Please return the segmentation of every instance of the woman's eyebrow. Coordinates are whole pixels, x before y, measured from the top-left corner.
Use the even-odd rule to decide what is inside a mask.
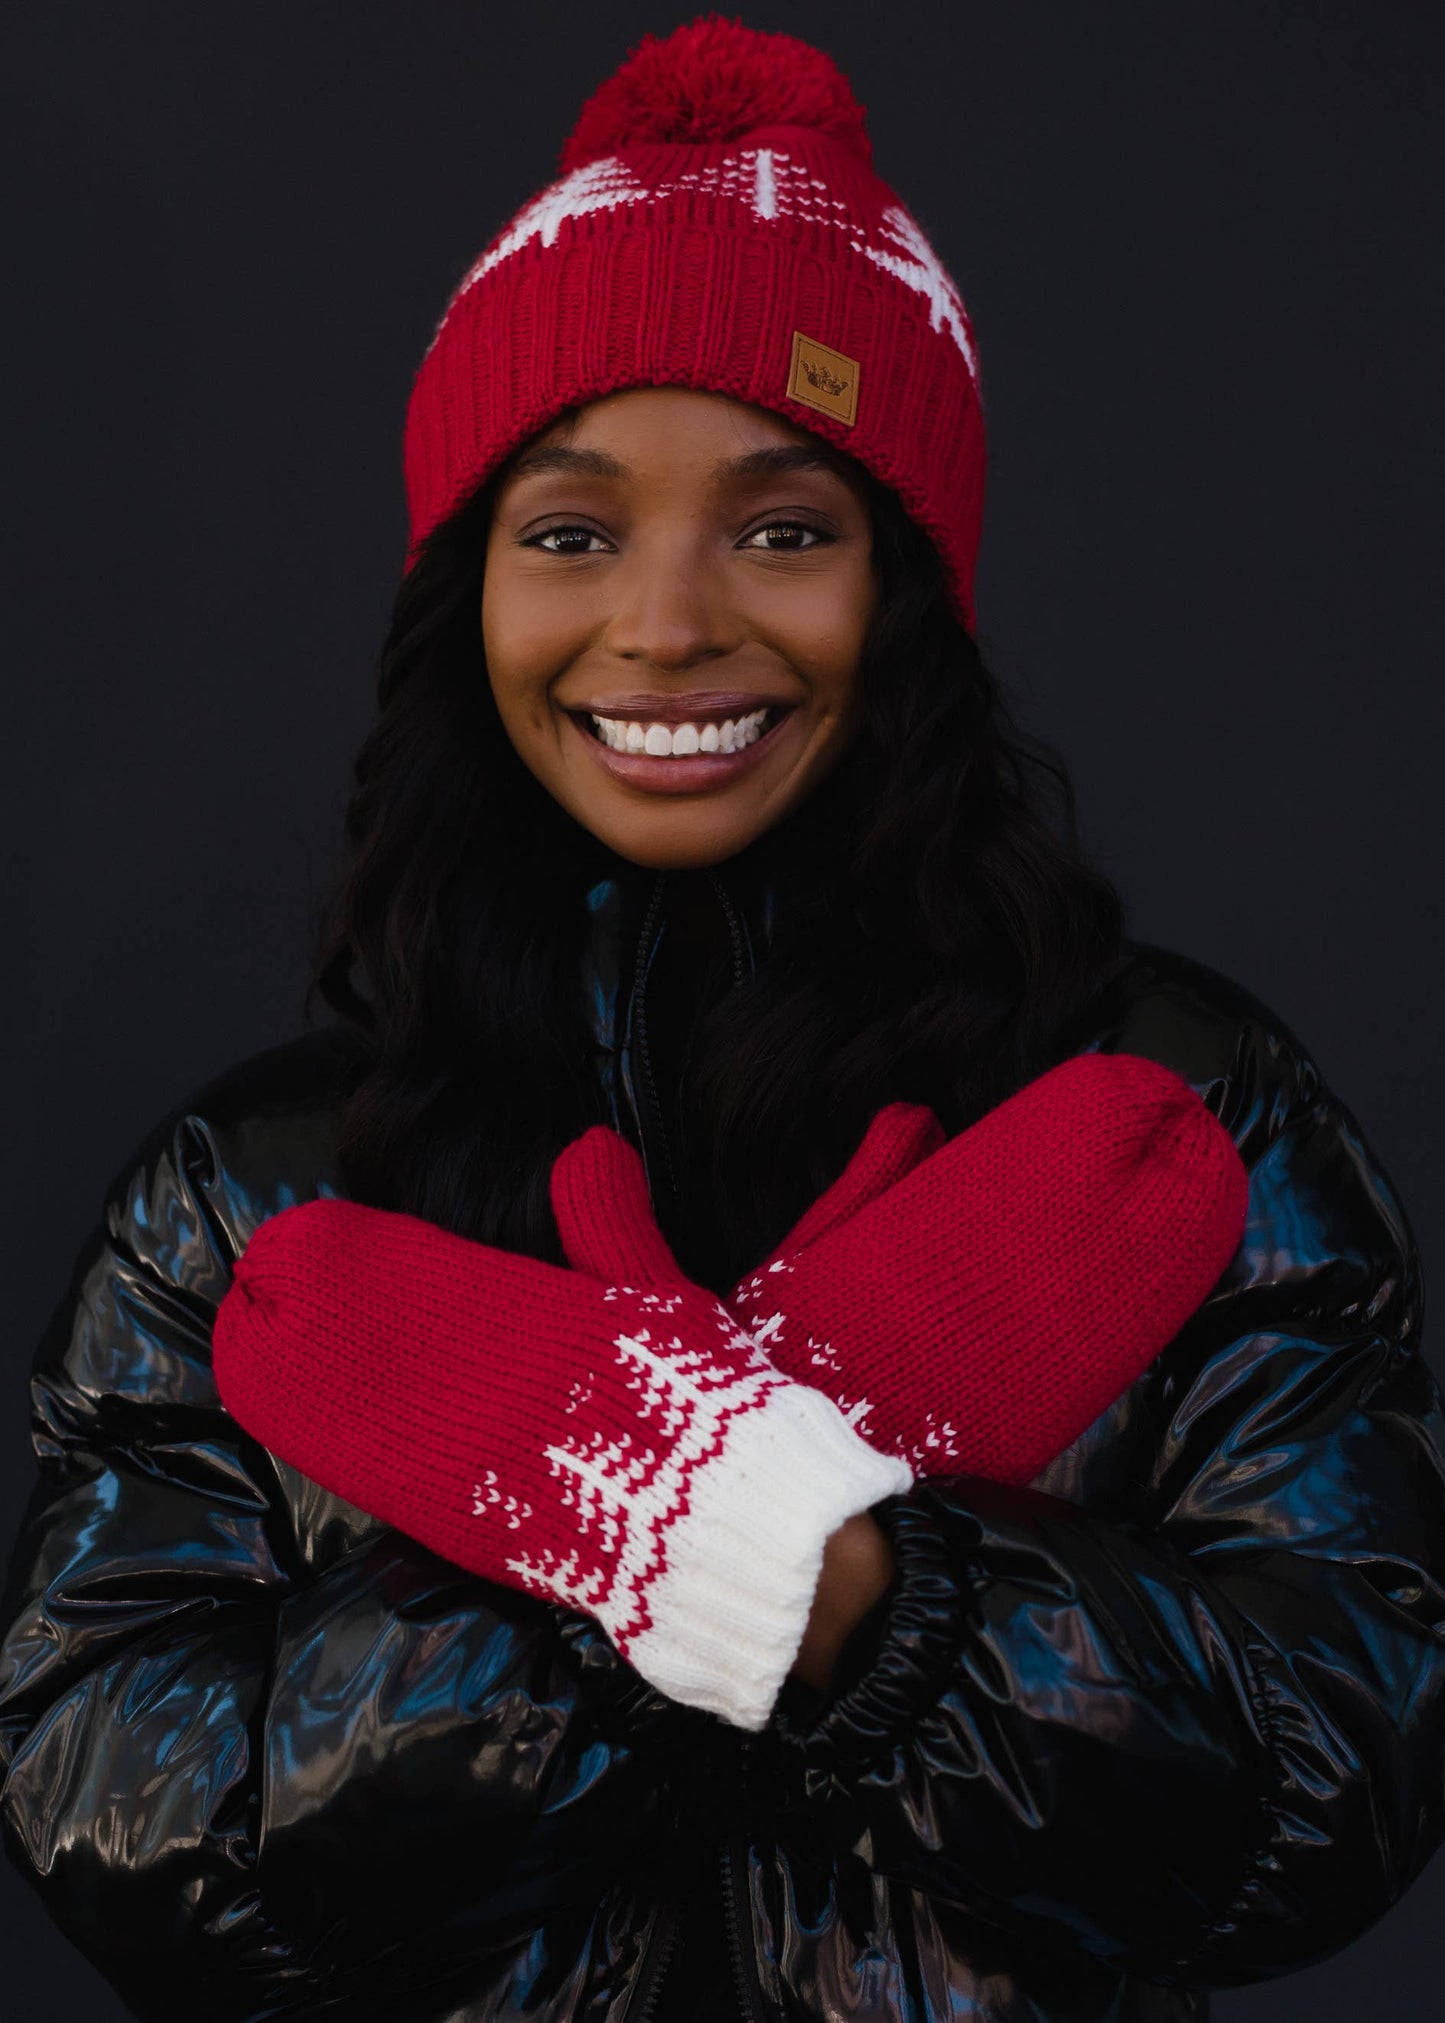
[[[846,468],[840,457],[825,445],[800,444],[770,446],[715,464],[710,475],[713,483],[720,484],[761,476],[785,475],[797,471],[821,469],[843,476]]]
[[[793,444],[770,446],[717,462],[708,476],[715,486],[757,477],[777,476],[808,469],[821,469],[844,475],[843,462],[824,445]],[[512,477],[553,471],[627,481],[635,475],[631,468],[603,450],[553,445],[541,445],[523,452],[512,467]]]
[[[511,467],[512,477],[552,471],[625,480],[633,475],[630,468],[604,451],[593,449],[577,449],[559,445],[540,445],[521,454]]]

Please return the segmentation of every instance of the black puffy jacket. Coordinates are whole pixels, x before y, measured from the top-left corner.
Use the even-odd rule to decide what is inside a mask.
[[[1421,1277],[1407,1216],[1358,1127],[1284,1023],[1241,987],[1183,956],[1133,943],[1086,1044],[1154,1057],[1185,1076],[1233,1134],[1251,1174],[1246,1238],[1212,1296],[1146,1374],[1028,1489],[939,1477],[875,1508],[898,1557],[895,1584],[854,1636],[826,1698],[790,1679],[767,1729],[754,1736],[663,1698],[624,1664],[594,1620],[467,1574],[277,1462],[225,1415],[212,1380],[209,1331],[235,1261],[262,1220],[330,1186],[343,1048],[323,1031],[245,1060],[157,1126],[120,1173],[36,1358],[30,1398],[40,1474],[12,1557],[0,1624],[0,1756],[6,1848],[56,1921],[142,2019],[329,2017],[402,2023],[658,2023],[663,2016],[909,2023],[1169,2023],[1207,2015],[1207,1988],[1285,1973],[1343,1947],[1390,1907],[1441,1840],[1445,1737],[1445,1417],[1420,1351]],[[647,973],[666,914],[653,906],[637,966],[615,885],[593,892],[588,996],[614,1114],[657,1164],[660,1125],[624,979]],[[719,881],[740,971],[767,928]]]

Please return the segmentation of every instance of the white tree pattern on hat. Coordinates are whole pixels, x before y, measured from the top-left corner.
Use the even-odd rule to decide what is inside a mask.
[[[761,221],[798,218],[845,232],[853,249],[927,300],[931,328],[948,331],[977,386],[978,368],[960,293],[916,220],[899,203],[890,204],[882,214],[882,234],[897,250],[868,243],[864,227],[822,181],[785,149],[747,149],[649,188],[619,158],[605,157],[572,171],[530,200],[466,273],[445,308],[427,351],[431,352],[456,304],[484,276],[534,238],[551,247],[564,220],[632,203],[657,203],[685,194],[721,197],[745,203]]]

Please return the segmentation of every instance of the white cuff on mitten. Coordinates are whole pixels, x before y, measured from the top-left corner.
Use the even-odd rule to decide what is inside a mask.
[[[687,1510],[668,1526],[666,1567],[645,1591],[651,1621],[630,1640],[629,1661],[662,1692],[752,1731],[763,1729],[802,1642],[821,1570],[825,1539],[846,1520],[886,1497],[908,1491],[914,1479],[908,1463],[869,1447],[825,1392],[791,1382],[777,1387],[759,1408],[739,1413],[725,1425],[720,1449],[692,1472]]]

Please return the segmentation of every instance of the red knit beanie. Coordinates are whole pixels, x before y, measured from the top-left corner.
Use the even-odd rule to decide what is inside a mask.
[[[833,59],[799,39],[707,15],[661,39],[650,34],[586,103],[559,160],[560,178],[529,201],[483,251],[454,291],[414,380],[405,423],[404,464],[410,515],[409,567],[427,533],[519,445],[570,407],[628,387],[669,384],[716,391],[768,409],[831,440],[893,488],[942,553],[957,615],[973,631],[973,572],[981,524],[985,449],[974,335],[959,293],[913,216],[874,171],[863,110]]]

